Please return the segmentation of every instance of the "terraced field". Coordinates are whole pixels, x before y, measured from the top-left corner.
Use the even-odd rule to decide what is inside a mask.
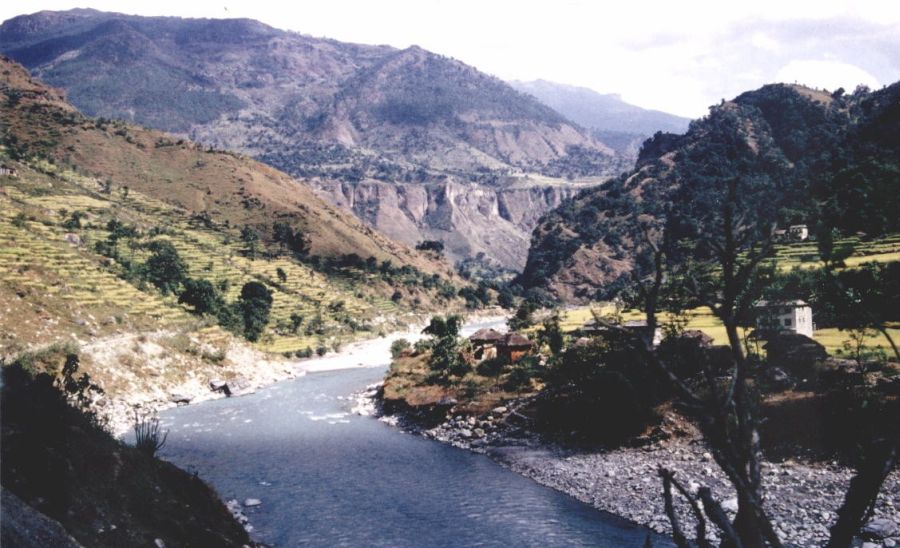
[[[244,283],[253,280],[264,282],[273,292],[273,304],[269,327],[257,346],[264,351],[285,353],[322,347],[332,350],[344,342],[363,336],[372,336],[393,326],[400,309],[374,289],[381,281],[372,276],[367,284],[356,284],[339,276],[327,276],[303,264],[284,257],[251,259],[245,256],[235,230],[206,226],[185,212],[135,191],[102,193],[100,181],[38,161],[35,170],[25,170],[19,178],[0,177],[0,276],[3,288],[11,294],[26,295],[48,311],[66,311],[74,330],[88,323],[95,334],[106,332],[102,325],[114,326],[125,321],[135,325],[182,326],[199,320],[171,296],[163,296],[151,288],[141,289],[119,277],[116,262],[94,252],[94,243],[107,239],[106,222],[113,217],[146,231],[154,227],[163,234],[155,237],[170,240],[187,264],[192,277],[205,279],[224,289],[226,301],[235,301]],[[120,254],[141,263],[148,255],[145,250],[120,243]],[[65,227],[74,210],[85,213],[81,228]],[[296,333],[291,328],[292,314],[304,318]],[[15,321],[7,317],[4,323]]]
[[[884,238],[868,241],[855,237],[843,239],[836,242],[836,247],[852,246],[854,252],[845,262],[846,268],[853,268],[867,262],[886,262],[900,261],[900,234],[894,234]],[[795,268],[810,269],[822,267],[816,243],[809,241],[782,245],[777,249],[775,259],[780,270],[787,271]],[[723,324],[707,309],[703,308],[688,311],[688,321],[687,328],[700,330],[713,338],[716,344],[727,344],[727,338]],[[593,310],[605,315],[611,314],[615,309],[611,306],[600,303],[594,305],[575,308],[564,311],[561,325],[565,331],[572,331],[579,328],[587,321],[593,318]],[[815,330],[814,338],[826,348],[829,353],[835,354],[842,349],[843,342],[849,339],[849,334],[833,327]],[[891,354],[890,346],[881,334],[876,334],[867,338],[867,346],[878,347]],[[623,320],[636,320],[645,318],[641,312],[634,310],[627,310],[622,313]],[[895,326],[889,331],[896,341],[900,337],[900,326]],[[660,323],[671,320],[667,314],[661,314]]]

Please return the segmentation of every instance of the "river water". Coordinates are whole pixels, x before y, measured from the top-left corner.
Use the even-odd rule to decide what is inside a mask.
[[[225,499],[259,498],[263,504],[246,509],[256,540],[275,546],[315,545],[320,546],[643,546],[646,531],[505,469],[488,458],[402,432],[374,418],[351,413],[351,395],[382,379],[389,358],[369,357],[382,365],[313,373],[295,380],[285,381],[248,396],[210,401],[166,411],[160,417],[170,432],[161,456],[185,469],[199,473]]]

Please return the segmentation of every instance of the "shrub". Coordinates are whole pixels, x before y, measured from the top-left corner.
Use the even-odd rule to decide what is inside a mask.
[[[410,343],[407,339],[401,338],[396,340],[391,344],[390,349],[391,355],[393,359],[397,359],[405,352],[409,351],[412,348]]]
[[[187,278],[183,282],[184,288],[178,298],[178,302],[192,306],[196,314],[215,314],[224,305],[224,301],[214,286],[207,280]]]
[[[148,420],[140,417],[135,410],[135,416],[133,428],[135,435],[135,447],[140,451],[150,457],[154,456],[158,450],[165,445],[169,431],[162,431],[160,425],[159,419],[155,417]]]
[[[144,264],[143,269],[144,278],[155,286],[163,293],[175,293],[187,278],[188,270],[187,266],[172,243],[166,240],[155,240],[148,245],[151,255]]]
[[[454,375],[462,376],[469,371],[469,366],[460,354],[459,332],[462,322],[461,317],[454,315],[450,315],[445,318],[440,316],[432,317],[430,324],[422,332],[431,336],[431,356],[429,360],[429,365],[432,370],[444,376]]]

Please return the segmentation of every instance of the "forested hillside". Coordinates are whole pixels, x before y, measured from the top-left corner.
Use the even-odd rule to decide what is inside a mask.
[[[704,235],[697,232],[705,217],[719,211],[727,189],[732,185],[735,223],[748,216],[773,231],[804,223],[814,232],[821,226],[849,234],[860,232],[871,238],[898,231],[899,207],[897,187],[900,152],[896,135],[900,132],[900,84],[874,92],[862,88],[849,95],[842,90],[831,93],[790,85],[766,86],[712,108],[709,115],[692,123],[686,136],[658,134],[642,150],[636,169],[598,189],[585,191],[543,218],[533,234],[529,260],[521,281],[528,287],[541,288],[564,300],[584,300],[600,296],[618,281],[624,283],[635,266],[636,250],[656,230],[671,242],[696,240]]]

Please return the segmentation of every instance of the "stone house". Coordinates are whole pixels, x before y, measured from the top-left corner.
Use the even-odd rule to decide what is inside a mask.
[[[4,175],[12,177],[18,177],[17,169],[8,165],[2,164],[0,167],[0,175]]]
[[[804,301],[798,299],[786,301],[759,301],[756,305],[756,326],[758,330],[765,332],[773,332],[786,331],[812,337],[815,330],[811,306]]]

